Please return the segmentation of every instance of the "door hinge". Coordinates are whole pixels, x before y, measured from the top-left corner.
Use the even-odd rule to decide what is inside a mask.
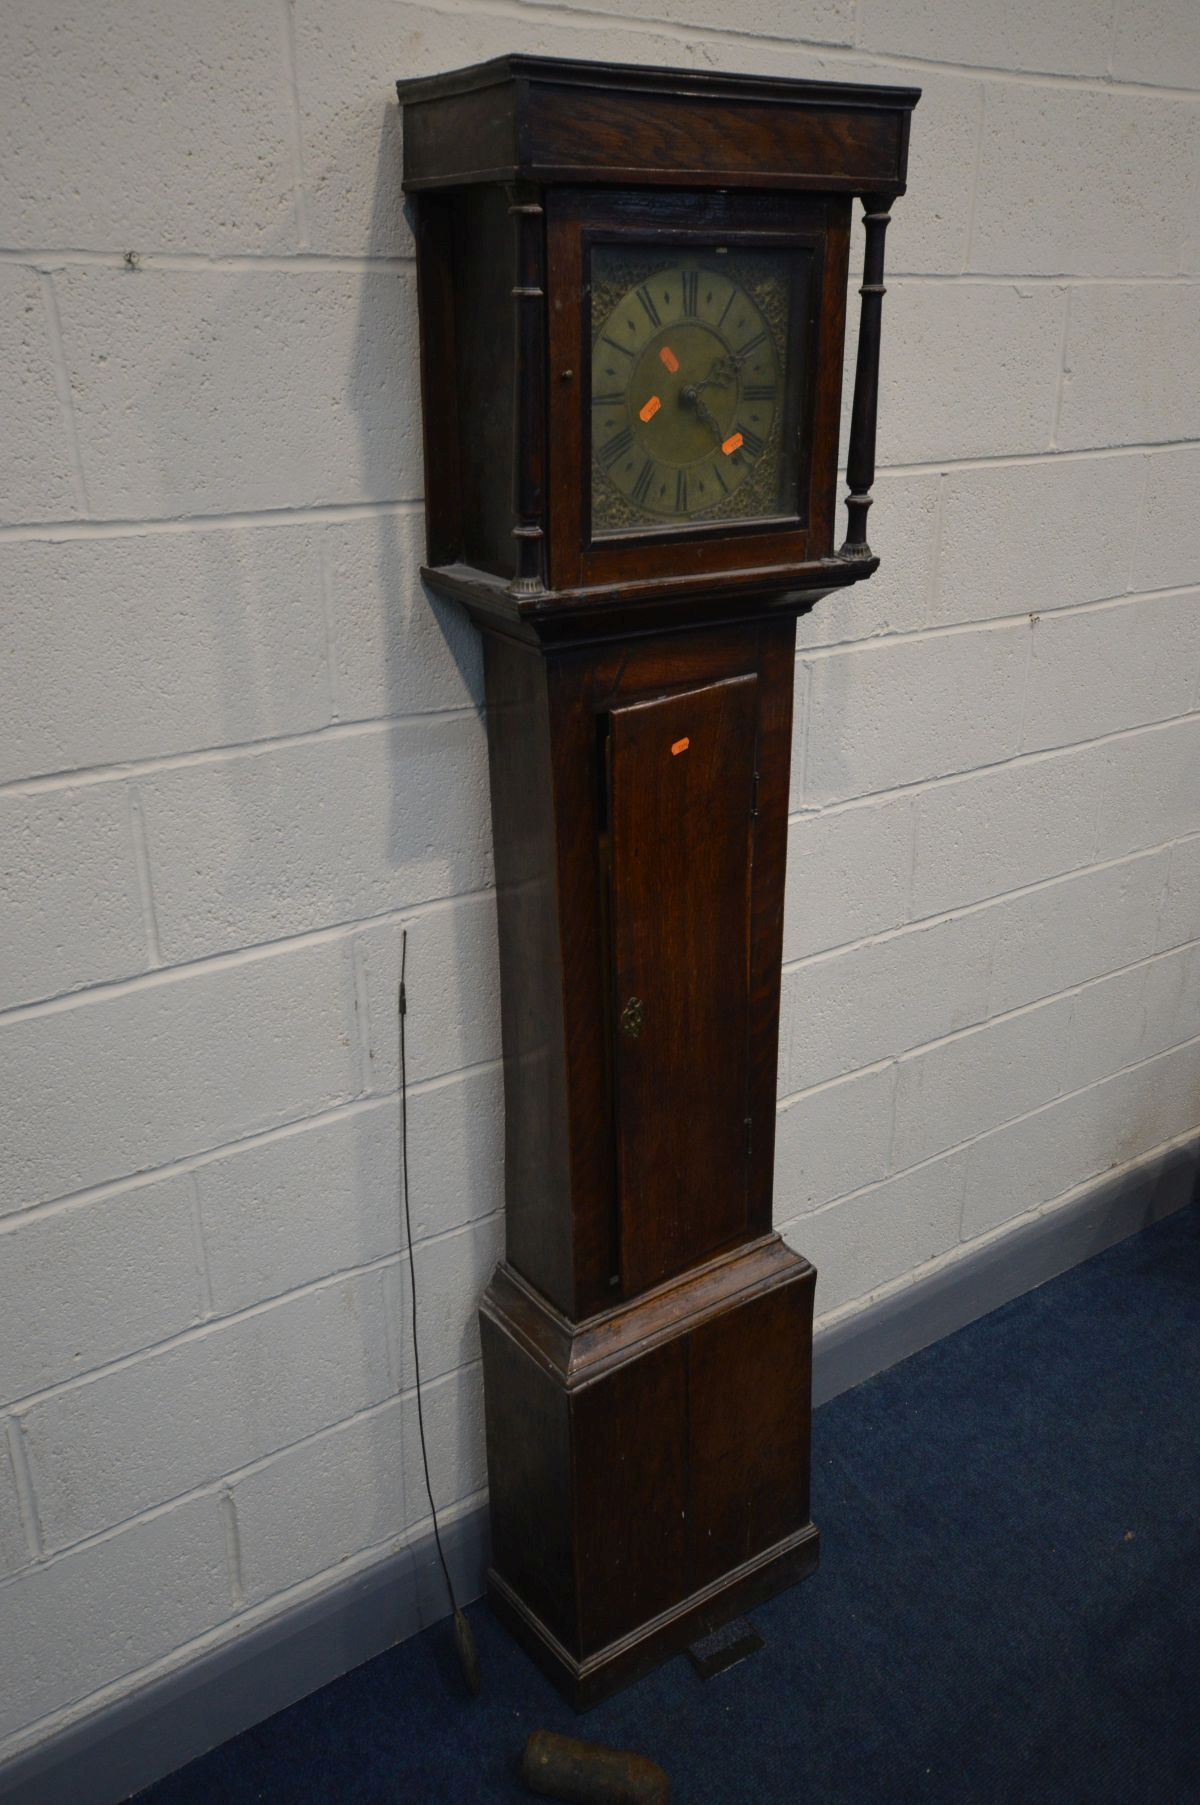
[[[746,1145],[746,1153],[749,1157],[752,1152],[752,1117],[748,1116],[744,1120],[745,1125]]]
[[[759,785],[759,774],[757,770],[752,775],[751,803],[750,812],[752,819],[757,819],[758,813]]]

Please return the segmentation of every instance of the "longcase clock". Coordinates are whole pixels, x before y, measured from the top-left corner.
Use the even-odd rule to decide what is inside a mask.
[[[824,596],[875,571],[865,525],[873,473],[884,237],[891,200],[903,192],[913,91],[513,57],[398,86],[404,112],[404,184],[415,205],[421,326],[428,584],[466,607],[483,634],[498,899],[505,1096],[506,1251],[480,1306],[494,1563],[490,1596],[504,1620],[579,1706],[588,1704],[815,1566],[819,1541],[808,1510],[813,1267],[772,1230],[774,1124],[795,620]],[[835,498],[851,207],[861,197],[867,234],[848,465],[848,531],[838,547]]]

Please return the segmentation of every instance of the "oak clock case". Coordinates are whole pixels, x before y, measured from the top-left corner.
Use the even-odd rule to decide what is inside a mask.
[[[465,606],[483,635],[499,941],[505,1100],[506,1247],[480,1306],[493,1558],[488,1590],[499,1615],[579,1707],[589,1704],[816,1566],[818,1539],[808,1507],[813,1266],[772,1230],[775,1105],[796,615],[877,568],[864,530],[873,478],[884,232],[892,199],[903,191],[913,91],[513,57],[399,86],[417,240],[429,587]],[[851,208],[862,200],[865,247],[844,543],[835,545],[836,475]]]

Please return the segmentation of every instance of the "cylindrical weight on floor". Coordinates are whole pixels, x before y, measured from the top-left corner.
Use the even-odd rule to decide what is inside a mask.
[[[669,1797],[669,1778],[659,1766],[645,1756],[598,1745],[540,1729],[529,1736],[522,1762],[522,1777],[531,1791],[576,1805],[665,1805]]]

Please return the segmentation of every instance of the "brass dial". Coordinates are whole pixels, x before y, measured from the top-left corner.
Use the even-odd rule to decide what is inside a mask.
[[[636,530],[637,525],[747,518],[778,512],[784,449],[781,445],[788,279],[785,260],[758,253],[714,250],[672,257],[608,245],[593,252],[593,335],[591,378],[592,510],[594,531]]]

